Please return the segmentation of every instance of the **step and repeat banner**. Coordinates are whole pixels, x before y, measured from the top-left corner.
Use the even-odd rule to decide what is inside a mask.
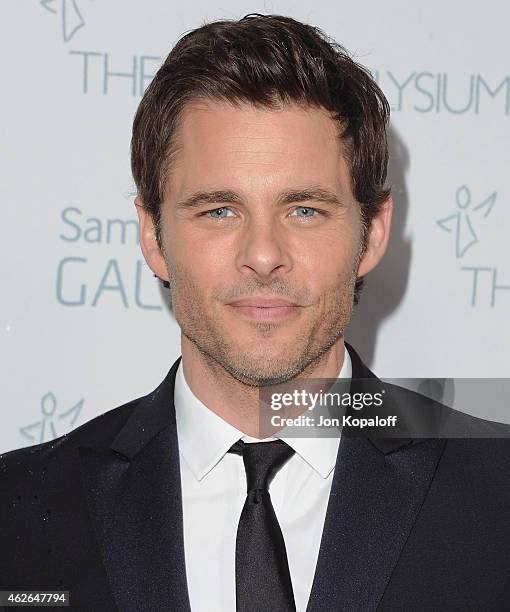
[[[2,116],[0,257],[2,273],[0,312],[1,405],[0,452],[59,437],[98,415],[155,388],[180,353],[180,335],[161,288],[148,269],[139,250],[129,152],[132,119],[143,92],[166,55],[181,35],[209,20],[240,17],[252,12],[288,15],[317,26],[350,50],[355,59],[370,69],[387,96],[392,108],[390,177],[395,205],[391,245],[381,266],[369,276],[346,337],[380,377],[501,378],[509,376],[510,334],[510,171],[510,73],[508,32],[509,6],[504,1],[410,3],[398,0],[353,2],[262,1],[178,2],[167,0],[6,0],[1,7]]]

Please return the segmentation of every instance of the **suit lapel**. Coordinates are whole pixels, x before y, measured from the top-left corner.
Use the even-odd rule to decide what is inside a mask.
[[[356,610],[371,611],[376,610],[411,529],[427,494],[444,446],[445,440],[419,440],[354,438],[345,436],[341,438],[315,575],[307,612],[320,612],[324,610],[347,611]],[[352,379],[375,378],[374,374],[364,365],[352,347],[346,344],[352,361]]]
[[[140,400],[107,451],[86,446],[79,448],[83,483],[90,515],[111,587],[118,609],[126,612],[142,610],[190,610],[185,571],[180,473],[173,393],[179,357],[163,382],[152,394]]]

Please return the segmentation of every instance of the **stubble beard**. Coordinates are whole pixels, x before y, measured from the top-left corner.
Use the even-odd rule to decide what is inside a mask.
[[[290,343],[286,342],[276,354],[271,354],[263,346],[281,324],[263,321],[253,322],[253,339],[243,347],[209,316],[206,306],[200,299],[200,292],[190,279],[189,275],[178,271],[167,263],[170,291],[174,314],[183,334],[197,349],[214,371],[219,366],[242,384],[252,387],[263,387],[286,382],[316,369],[328,352],[343,334],[352,314],[355,283],[360,253],[358,253],[355,264],[349,272],[339,274],[336,282],[323,297],[320,307],[315,304],[307,308],[316,308],[317,314],[305,329],[300,329]]]

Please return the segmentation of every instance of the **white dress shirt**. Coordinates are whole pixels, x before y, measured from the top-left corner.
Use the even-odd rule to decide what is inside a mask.
[[[239,439],[249,442],[263,441],[245,435],[206,407],[192,392],[185,379],[181,361],[176,375],[174,397],[180,459],[183,511],[185,559],[188,588],[192,612],[235,612],[235,547],[238,522],[246,497],[246,477],[242,456],[226,452]],[[297,612],[305,612],[314,576],[340,438],[311,438],[284,438],[296,452],[277,473],[269,487],[270,495],[285,541]],[[348,351],[344,347],[344,361],[338,378],[351,378],[352,367]]]

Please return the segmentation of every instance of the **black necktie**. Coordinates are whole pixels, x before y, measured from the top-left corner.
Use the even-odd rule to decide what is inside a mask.
[[[295,604],[284,539],[270,498],[268,487],[274,476],[295,451],[281,440],[271,442],[245,443],[240,440],[228,451],[242,455],[247,476],[247,497],[239,521],[236,543],[236,612],[296,612]]]

